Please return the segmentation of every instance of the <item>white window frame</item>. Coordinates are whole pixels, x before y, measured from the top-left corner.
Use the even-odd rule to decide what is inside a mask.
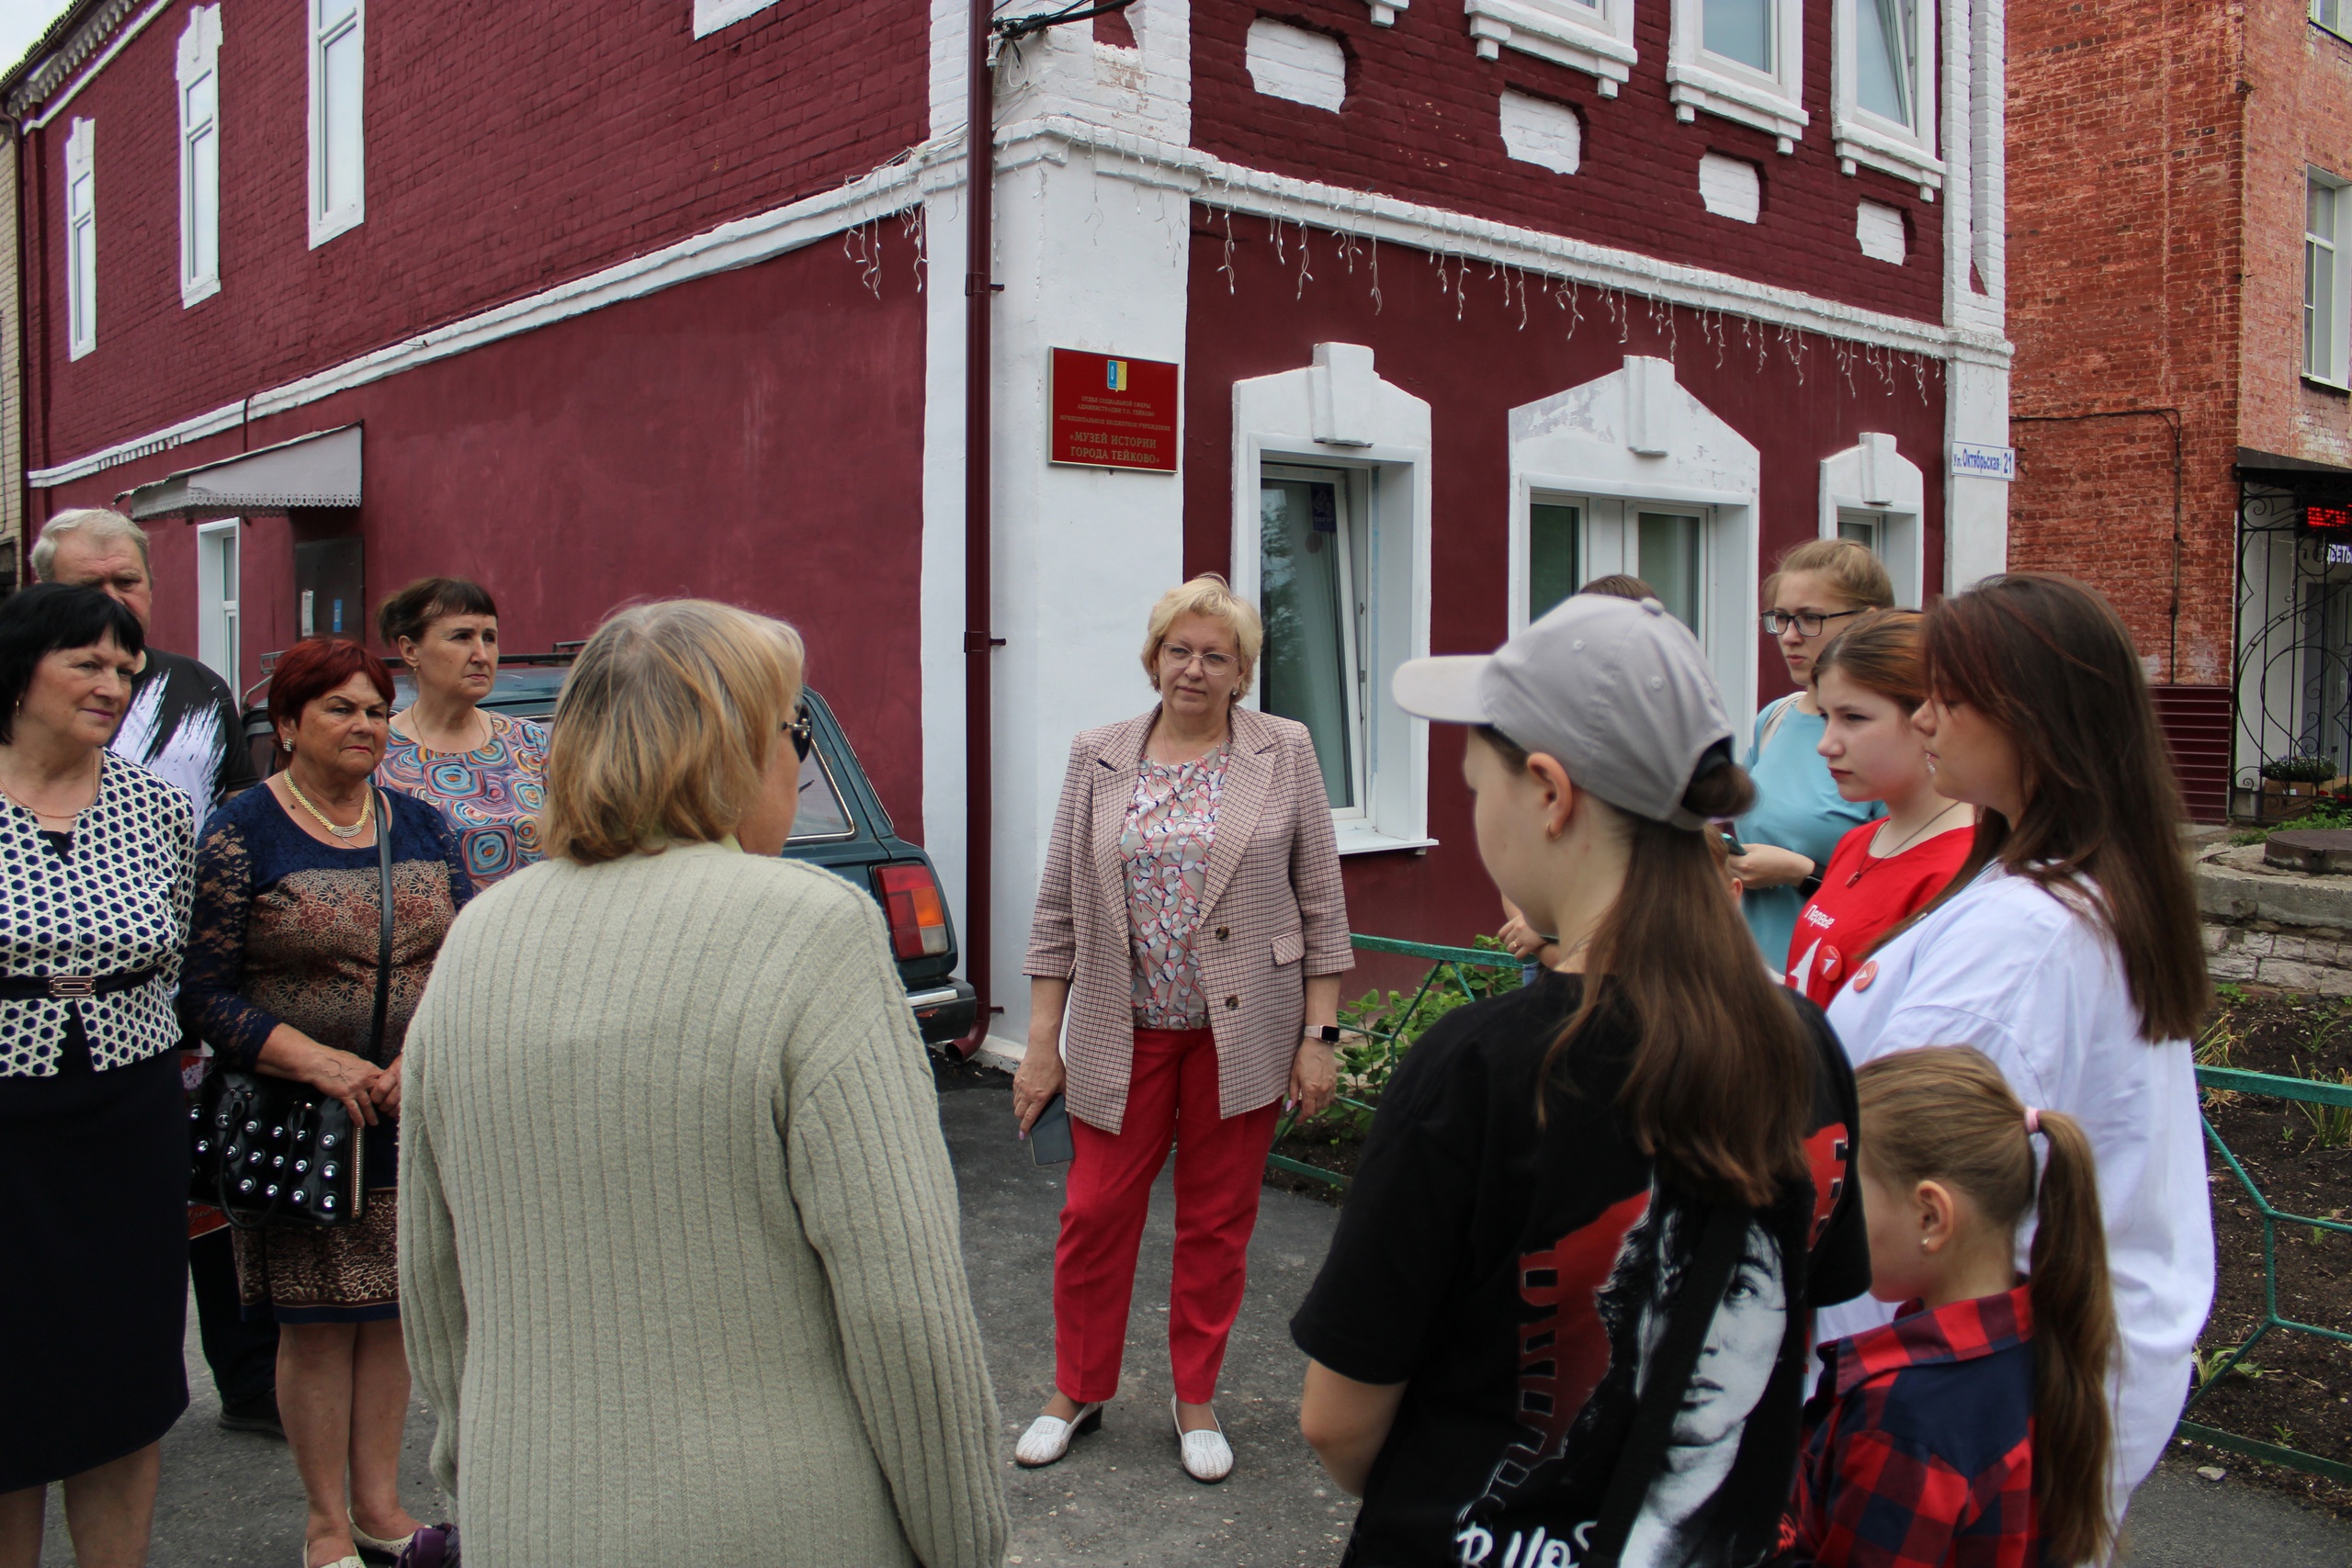
[[[220,35],[220,6],[193,6],[178,43],[175,75],[178,134],[180,240],[180,285],[184,307],[188,309],[220,291],[219,241],[220,116],[218,58]],[[192,118],[191,93],[208,76],[212,84],[210,115],[200,122]],[[209,235],[199,231],[207,217],[199,198],[200,186],[209,180],[210,190]],[[209,240],[212,264],[208,270],[198,266],[204,240]],[[198,156],[198,139],[209,139],[209,156]]]
[[[1878,541],[1874,550],[1888,571],[1897,606],[1917,608],[1924,605],[1926,563],[1924,528],[1926,478],[1924,470],[1900,455],[1893,434],[1865,431],[1856,446],[1825,458],[1819,466],[1819,536],[1826,539],[1840,537],[1840,521],[1867,519],[1876,526]]]
[[[2310,0],[2309,16],[2313,24],[2341,39],[2352,42],[2352,0]]]
[[[2305,300],[2304,348],[2301,374],[2305,380],[2337,389],[2352,389],[2352,184],[2316,167],[2306,169],[2306,225],[2303,246]],[[2315,362],[2308,320],[2315,247],[2325,246],[2330,255],[2332,325],[2325,363]],[[2335,234],[2322,235],[2312,232],[2309,226],[2309,190],[2316,186],[2335,191]]]
[[[1480,59],[1497,60],[1505,47],[1592,75],[1600,96],[1613,99],[1638,60],[1634,26],[1634,0],[1464,0],[1468,28]]]
[[[1584,506],[1578,575],[1583,582],[1635,566],[1628,564],[1630,521],[1644,510],[1699,517],[1705,533],[1699,635],[1734,727],[1743,733],[1754,711],[1758,671],[1754,611],[1760,561],[1757,530],[1761,458],[1756,446],[1678,383],[1669,361],[1629,355],[1621,370],[1510,411],[1510,517],[1508,587],[1509,628],[1514,635],[1528,624],[1531,506],[1544,502]]]
[[[1371,649],[1371,568],[1374,554],[1373,520],[1378,508],[1378,468],[1328,459],[1286,461],[1270,455],[1261,463],[1261,479],[1336,482],[1340,494],[1339,526],[1331,543],[1339,554],[1340,581],[1351,602],[1342,618],[1343,660],[1353,678],[1348,750],[1354,804],[1331,808],[1336,831],[1369,828],[1374,817],[1371,770],[1375,700],[1367,654]],[[1264,658],[1261,653],[1261,678],[1253,683],[1250,706],[1262,703]],[[1261,571],[1263,532],[1260,533]]]
[[[1429,653],[1431,435],[1430,404],[1375,376],[1371,349],[1360,345],[1317,344],[1310,367],[1234,383],[1232,582],[1237,592],[1254,604],[1262,596],[1261,479],[1270,467],[1350,470],[1361,475],[1364,547],[1358,563],[1363,621],[1359,657],[1363,671],[1361,810],[1333,813],[1340,853],[1426,850],[1437,841],[1428,836],[1428,725],[1395,706],[1389,682],[1397,665]],[[1245,704],[1261,705],[1255,690]]]
[[[1915,0],[1912,39],[1913,80],[1908,85],[1914,123],[1906,126],[1862,107],[1860,100],[1859,7],[1874,0],[1835,0],[1832,133],[1841,174],[1854,176],[1859,167],[1870,167],[1917,184],[1922,200],[1933,201],[1944,184],[1948,167],[1936,154],[1935,128],[1939,110],[1937,96],[1936,0]]]
[[[734,24],[772,6],[777,0],[695,0],[693,15],[693,37],[699,39]]]
[[[71,123],[65,147],[66,277],[70,359],[79,360],[96,347],[96,238],[93,120],[77,117]]]
[[[239,649],[241,631],[238,599],[241,592],[242,557],[241,519],[230,518],[197,525],[197,558],[198,660],[222,677],[232,693],[243,691],[239,682]],[[220,547],[224,538],[234,555],[232,559]]]
[[[1703,0],[1673,0],[1667,80],[1677,119],[1689,124],[1702,111],[1773,134],[1779,153],[1792,155],[1811,118],[1803,106],[1803,0],[1771,0],[1775,69],[1768,73],[1703,49]]]
[[[351,0],[347,22],[344,21],[343,0],[306,0],[309,80],[308,152],[310,246],[313,249],[365,221],[366,146],[365,124],[366,80],[365,12],[367,0]],[[359,146],[355,163],[359,175],[352,199],[330,210],[326,205],[328,160],[325,52],[329,44],[343,38],[347,28],[360,49]]]

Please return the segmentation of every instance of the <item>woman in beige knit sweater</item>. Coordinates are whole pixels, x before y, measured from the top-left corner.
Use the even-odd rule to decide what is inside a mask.
[[[419,1389],[440,1419],[433,1463],[456,1497],[468,1568],[759,1564],[997,1564],[1008,1532],[992,1439],[998,1417],[961,1261],[956,1193],[928,1074],[875,906],[831,874],[778,858],[795,811],[802,651],[790,627],[715,604],[684,600],[630,608],[607,620],[581,653],[556,710],[543,833],[548,857],[481,897],[452,930],[409,1037],[400,1212],[402,1307]]]

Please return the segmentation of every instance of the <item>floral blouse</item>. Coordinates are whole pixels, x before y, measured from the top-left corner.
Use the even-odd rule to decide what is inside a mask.
[[[376,774],[379,784],[417,796],[440,807],[458,829],[466,873],[477,891],[542,858],[537,818],[544,804],[544,775],[548,739],[544,728],[528,720],[492,712],[492,739],[482,747],[461,754],[425,750],[414,739],[393,732]]]
[[[1226,773],[1227,752],[1221,748],[1202,758],[1171,765],[1143,760],[1125,816],[1120,843],[1125,882],[1133,957],[1132,1001],[1136,1024],[1139,1028],[1193,1029],[1208,1026],[1208,1010],[1192,945],[1194,927],[1204,912],[1202,902]]]

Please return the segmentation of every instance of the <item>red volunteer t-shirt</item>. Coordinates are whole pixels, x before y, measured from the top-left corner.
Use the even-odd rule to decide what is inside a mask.
[[[1869,844],[1883,819],[1868,822],[1845,833],[1834,849],[1819,889],[1799,915],[1787,960],[1786,984],[1826,1009],[1874,943],[1885,933],[1939,895],[1966,858],[1974,835],[1965,826],[1941,832],[1882,861],[1870,855]]]

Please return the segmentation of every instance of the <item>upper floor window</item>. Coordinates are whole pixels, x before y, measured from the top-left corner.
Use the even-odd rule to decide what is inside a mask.
[[[94,150],[94,123],[79,117],[72,122],[66,144],[66,219],[69,357],[77,359],[96,349],[96,243]]]
[[[1506,47],[1591,74],[1600,97],[1614,98],[1638,57],[1634,41],[1634,0],[1464,0],[1470,32],[1481,59],[1496,60]]]
[[[694,0],[693,29],[695,38],[701,38],[769,7],[776,0]]]
[[[1836,0],[1834,133],[1842,172],[1850,175],[1864,164],[1918,183],[1922,198],[1931,199],[1943,182],[1944,165],[1934,154],[1935,86],[1934,6],[1928,0]]]
[[[363,112],[365,0],[308,0],[310,28],[310,243],[315,247],[364,220],[364,153]]]
[[[2310,17],[2312,22],[2326,29],[2352,40],[2352,0],[2310,0]]]
[[[219,291],[219,195],[218,54],[220,28],[219,6],[194,7],[179,41],[176,73],[179,134],[180,284],[185,306],[191,306]]]
[[[1802,106],[1802,0],[1674,0],[1668,70],[1668,92],[1679,119],[1688,123],[1702,111],[1771,132],[1781,153],[1792,153],[1810,118]]]
[[[2303,375],[2309,379],[2338,387],[2346,386],[2347,378],[2347,293],[2352,290],[2352,246],[2347,246],[2344,225],[2352,213],[2352,200],[2346,200],[2346,183],[2314,169],[2307,174],[2307,218],[2305,240],[2304,327]]]

